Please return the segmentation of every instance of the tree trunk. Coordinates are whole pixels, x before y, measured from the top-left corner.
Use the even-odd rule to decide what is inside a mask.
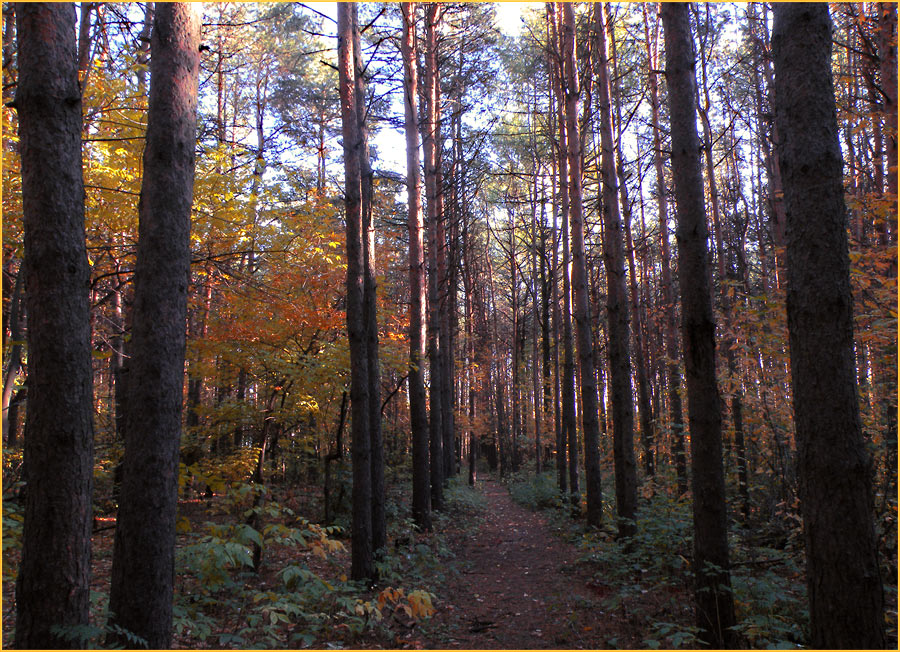
[[[578,446],[575,399],[574,343],[572,324],[571,255],[571,241],[569,233],[569,209],[570,201],[567,147],[567,124],[565,112],[564,70],[562,65],[564,46],[562,23],[562,9],[558,3],[552,3],[551,7],[554,12],[554,27],[559,61],[556,67],[555,86],[557,97],[557,119],[559,127],[559,144],[558,151],[559,169],[558,178],[560,197],[561,231],[563,255],[563,308],[561,317],[564,343],[563,370],[561,383],[562,403],[562,424],[563,438],[568,448],[568,465],[570,501],[577,508],[580,504]]]
[[[361,150],[364,144],[359,128],[356,79],[355,28],[356,3],[340,3],[338,7],[339,83],[341,106],[345,177],[345,187],[347,278],[347,302],[346,313],[351,366],[351,451],[353,482],[351,536],[351,578],[355,580],[373,580],[375,573],[372,540],[372,509],[369,372],[368,363],[364,289],[365,262],[362,205]]]
[[[71,5],[46,3],[22,4],[16,7],[19,78],[15,101],[19,122],[24,232],[24,261],[19,274],[24,276],[29,360],[28,399],[25,430],[24,475],[27,486],[22,555],[16,587],[16,647],[34,649],[67,647],[72,644],[51,631],[56,627],[69,628],[88,625],[92,511],[93,445],[91,348],[89,318],[89,271],[85,242],[81,147],[82,113],[76,66],[75,11]]]
[[[599,450],[600,427],[598,413],[599,409],[591,327],[591,309],[588,291],[587,267],[585,258],[584,227],[582,204],[582,153],[580,133],[578,127],[579,99],[580,94],[577,67],[574,11],[570,3],[561,3],[564,22],[564,61],[566,84],[566,110],[567,148],[569,171],[569,200],[573,266],[572,277],[573,293],[575,304],[575,321],[581,384],[582,410],[582,423],[584,434],[587,505],[587,520],[589,525],[600,527],[602,520],[602,501]]]
[[[852,306],[842,169],[831,68],[831,22],[827,5],[808,3],[776,5],[773,37],[776,106],[775,116],[782,138],[781,159],[787,209],[787,305],[801,504],[805,535],[812,646],[819,648],[885,648],[883,590],[879,570],[876,538],[871,513],[870,459],[862,436],[854,367]]]
[[[683,306],[682,328],[691,439],[694,534],[694,558],[696,617],[703,642],[713,647],[734,647],[736,634],[730,628],[736,624],[730,582],[724,474],[722,462],[721,411],[715,364],[715,329],[709,285],[708,237],[700,156],[700,144],[696,128],[696,77],[688,5],[680,3],[662,5],[666,50],[666,72],[668,85],[675,193],[677,208],[677,237],[679,249],[679,279]]]
[[[175,531],[184,375],[187,300],[190,266],[190,214],[193,195],[199,62],[200,12],[194,4],[161,4],[156,8],[151,44],[151,86],[142,187],[139,208],[139,239],[134,287],[132,358],[129,364],[129,388],[123,477],[114,551],[110,597],[110,622],[143,638],[151,649],[171,647]],[[127,643],[123,636],[111,636],[111,642]]]
[[[373,173],[369,158],[366,93],[357,11],[355,3],[351,12],[355,71],[355,95],[360,143],[358,153],[360,158],[362,231],[364,258],[364,312],[368,379],[370,451],[371,474],[372,548],[375,553],[385,548],[387,542],[386,527],[384,473],[384,453],[381,418],[382,414],[379,354],[379,330],[377,318],[377,295],[375,233],[372,208],[373,200]]]
[[[594,5],[598,57],[596,83],[600,108],[600,130],[602,154],[602,192],[604,261],[607,274],[607,308],[609,336],[608,354],[609,358],[615,476],[615,484],[619,537],[634,536],[637,505],[637,477],[633,443],[634,415],[632,396],[628,302],[624,263],[624,234],[618,199],[618,185],[613,141],[607,42],[603,6],[599,3]]]
[[[425,161],[425,180],[429,246],[429,273],[428,278],[429,300],[429,324],[428,328],[430,375],[430,409],[429,414],[431,490],[432,509],[443,510],[444,455],[442,419],[443,415],[441,385],[444,378],[440,348],[440,291],[439,287],[441,244],[438,234],[439,208],[437,123],[439,114],[439,89],[437,81],[437,28],[439,8],[434,2],[426,6],[425,77],[425,120],[422,126]]]
[[[655,71],[659,68],[658,53],[658,33],[655,29],[652,41],[650,34],[649,18],[646,12],[646,5],[642,5],[646,49],[650,71],[649,80],[657,201],[661,248],[662,289],[664,308],[664,330],[665,334],[669,422],[672,433],[672,454],[675,462],[678,495],[682,495],[687,492],[688,485],[682,404],[680,391],[681,377],[678,366],[676,299],[671,272],[668,221],[667,191],[665,181],[661,137],[658,83]]]
[[[421,195],[421,176],[419,156],[418,109],[418,84],[415,25],[416,3],[402,3],[404,30],[401,48],[404,66],[405,127],[406,132],[409,249],[410,316],[409,397],[412,435],[413,479],[412,511],[414,521],[421,530],[429,530],[431,526],[429,475],[429,441],[424,380],[425,348],[425,289],[424,224]]]
[[[559,250],[557,236],[557,225],[559,213],[557,188],[559,188],[557,164],[559,148],[552,134],[559,133],[556,124],[557,120],[556,99],[558,94],[559,76],[551,58],[547,65],[550,72],[549,117],[552,151],[551,201],[552,221],[550,239],[553,255],[549,271],[550,292],[552,305],[553,357],[554,380],[553,384],[554,406],[554,427],[557,453],[557,481],[560,492],[563,496],[568,493],[567,470],[567,434],[562,421],[561,379],[559,355],[559,348],[561,328],[561,317],[558,276],[559,266]],[[555,23],[551,22],[553,17],[550,13],[553,3],[547,3],[548,40],[552,43],[557,44]]]

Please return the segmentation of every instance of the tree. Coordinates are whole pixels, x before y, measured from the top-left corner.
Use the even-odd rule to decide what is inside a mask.
[[[25,253],[20,276],[24,274],[29,375],[24,458],[27,491],[22,555],[16,589],[16,646],[20,648],[57,648],[71,645],[61,635],[67,627],[87,624],[89,607],[93,460],[93,423],[88,284],[90,274],[86,252],[81,151],[82,107],[77,72],[74,7],[65,4],[39,3],[16,6],[19,74],[15,100],[19,123]]]
[[[406,136],[409,248],[410,322],[409,386],[410,420],[412,435],[412,461],[413,483],[412,510],[414,521],[421,530],[431,529],[429,481],[429,446],[424,375],[425,353],[425,290],[424,223],[421,196],[421,175],[419,155],[418,110],[418,79],[415,24],[416,3],[401,3],[404,25],[401,47],[404,69],[405,132]]]
[[[428,284],[429,319],[428,326],[430,382],[429,402],[430,464],[431,499],[433,509],[443,509],[444,457],[443,422],[444,413],[441,387],[445,378],[442,369],[444,360],[440,348],[443,340],[440,336],[441,328],[440,297],[445,288],[441,287],[439,281],[443,274],[443,261],[444,250],[439,223],[442,217],[441,208],[439,133],[440,125],[440,87],[438,75],[438,46],[437,31],[444,9],[436,3],[429,3],[425,9],[425,52],[424,81],[425,115],[421,126],[425,162],[424,171],[429,249],[428,254],[429,263]]]
[[[352,11],[353,54],[355,77],[355,95],[360,145],[358,149],[360,160],[364,268],[363,272],[364,284],[363,293],[369,399],[369,412],[368,425],[370,442],[372,533],[372,550],[377,552],[385,547],[387,542],[385,506],[384,451],[381,418],[379,344],[379,328],[377,316],[377,293],[375,235],[373,216],[373,171],[370,163],[367,120],[369,109],[367,105],[366,89],[357,11]]]
[[[565,112],[564,67],[563,57],[564,45],[561,10],[557,3],[547,3],[547,9],[551,24],[554,46],[553,88],[556,99],[556,119],[559,131],[558,146],[554,152],[554,162],[558,161],[558,171],[554,165],[554,176],[558,185],[559,195],[558,207],[554,201],[554,222],[558,211],[561,220],[563,294],[562,311],[559,307],[559,301],[555,301],[555,327],[558,342],[561,329],[563,344],[563,361],[561,378],[557,373],[561,396],[561,417],[559,443],[559,451],[568,461],[568,489],[573,506],[580,506],[578,450],[575,399],[574,345],[572,329],[571,254],[571,242],[569,228],[569,190],[568,159],[566,154],[567,130]],[[560,481],[560,489],[565,492],[566,483]],[[554,258],[554,265],[556,269],[558,260]]]
[[[682,332],[688,400],[688,415],[691,438],[694,539],[693,563],[697,625],[701,630],[704,642],[713,647],[731,647],[734,643],[734,610],[730,582],[724,476],[722,461],[721,410],[715,363],[715,328],[709,286],[709,268],[706,219],[699,142],[696,126],[696,76],[688,5],[684,3],[667,3],[662,6],[666,51],[666,73],[669,92],[670,125],[672,138],[672,165],[676,198],[679,281],[682,298]]]
[[[200,15],[197,6],[187,3],[161,3],[156,7],[151,38],[150,98],[139,212],[139,241],[135,274],[132,343],[127,400],[125,454],[114,550],[110,596],[110,623],[143,638],[149,648],[171,647],[175,531],[183,394],[188,280],[190,269],[190,220],[194,180],[200,33]],[[126,644],[127,639],[113,634],[112,640]]]
[[[607,311],[609,323],[609,343],[608,347],[611,383],[611,400],[613,416],[613,436],[615,475],[615,486],[619,536],[634,536],[637,505],[637,479],[633,443],[634,415],[632,396],[628,309],[624,263],[625,256],[623,226],[617,195],[619,191],[613,142],[608,53],[603,6],[594,4],[598,61],[596,82],[600,109],[600,129],[602,153],[602,192],[604,259],[607,276]]]
[[[654,162],[656,177],[656,192],[660,237],[662,299],[664,306],[665,340],[666,356],[669,423],[673,436],[672,454],[675,459],[678,493],[683,494],[687,491],[688,483],[684,436],[684,427],[681,394],[681,376],[678,366],[676,299],[670,264],[669,228],[668,223],[668,193],[665,180],[658,80],[655,71],[659,70],[658,39],[658,20],[651,40],[650,23],[646,4],[642,4],[644,23],[644,37],[647,55],[647,64],[649,68],[648,81],[650,96]]]
[[[370,416],[369,403],[370,399],[367,336],[364,302],[365,269],[363,234],[361,149],[364,145],[358,122],[355,43],[356,3],[339,3],[338,8],[338,24],[339,82],[344,153],[347,275],[347,324],[350,353],[351,379],[351,423],[353,484],[351,538],[352,554],[351,577],[358,580],[375,578],[372,542]]]
[[[583,210],[582,199],[582,153],[580,133],[578,122],[579,104],[579,84],[577,67],[574,11],[570,3],[561,3],[563,15],[564,50],[567,149],[569,172],[569,216],[572,240],[572,288],[575,307],[576,344],[579,362],[582,400],[582,422],[584,437],[587,507],[587,520],[590,525],[599,526],[602,520],[602,495],[599,452],[599,416],[598,396],[590,318],[591,312],[588,289],[585,255]]]
[[[803,4],[775,5],[773,40],[775,76],[775,118],[781,137],[780,155],[787,216],[787,306],[802,515],[805,535],[812,646],[820,648],[885,648],[883,593],[871,509],[870,460],[862,434],[856,383],[846,215],[831,63],[831,22],[827,5]]]

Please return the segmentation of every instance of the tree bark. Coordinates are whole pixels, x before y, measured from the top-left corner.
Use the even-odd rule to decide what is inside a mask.
[[[24,475],[27,486],[22,555],[16,587],[16,647],[38,649],[72,646],[52,629],[87,625],[89,614],[93,457],[92,374],[88,292],[90,275],[85,242],[81,147],[82,113],[76,63],[75,12],[72,4],[20,3],[16,8],[19,77],[15,100],[19,121],[24,237],[24,259],[20,275],[24,275],[29,365],[27,416],[25,428]]]
[[[703,642],[712,647],[733,647],[736,642],[732,627],[735,621],[730,581],[724,475],[722,462],[721,411],[715,364],[715,327],[709,285],[708,231],[705,211],[699,140],[696,128],[696,77],[688,4],[667,2],[661,8],[665,34],[666,62],[672,142],[672,161],[677,209],[677,238],[679,249],[679,278],[682,300],[682,329],[691,439],[694,536],[694,558],[696,618]]]
[[[854,366],[852,306],[841,154],[839,145],[831,66],[831,22],[827,5],[807,3],[774,6],[775,117],[782,139],[780,152],[787,210],[787,307],[801,504],[805,535],[812,646],[819,648],[883,648],[885,644],[883,594],[872,515],[871,464],[862,435]]]
[[[384,452],[382,429],[381,382],[379,356],[379,330],[377,316],[377,294],[375,229],[373,219],[373,172],[369,158],[366,93],[357,10],[355,3],[351,12],[353,40],[355,79],[355,94],[360,144],[359,148],[361,183],[361,206],[363,237],[364,315],[366,334],[366,345],[369,403],[370,460],[371,470],[372,549],[376,553],[385,548],[387,542],[385,505]]]
[[[588,289],[587,267],[585,259],[584,228],[582,201],[582,153],[580,133],[578,128],[579,96],[580,92],[577,68],[574,12],[571,3],[561,3],[564,23],[564,61],[566,84],[566,120],[569,175],[569,201],[572,242],[572,281],[575,306],[575,321],[581,384],[582,412],[582,423],[584,435],[587,505],[587,520],[589,525],[600,527],[602,520],[602,495],[599,453],[599,437],[600,431],[598,398],[591,328],[591,310]]]
[[[345,176],[346,244],[347,266],[347,304],[346,313],[351,365],[351,454],[353,482],[351,532],[351,578],[355,580],[373,579],[375,574],[372,541],[372,503],[369,375],[364,297],[365,269],[363,234],[361,160],[360,150],[364,145],[359,128],[358,119],[354,34],[356,3],[338,3],[338,60]]]
[[[443,510],[444,459],[442,419],[443,415],[441,386],[444,378],[440,348],[440,292],[439,281],[441,265],[440,260],[442,243],[438,233],[438,223],[441,217],[439,207],[438,169],[439,165],[437,135],[439,111],[439,89],[437,81],[437,37],[436,30],[439,19],[439,7],[434,2],[426,6],[425,75],[425,120],[422,126],[425,161],[424,169],[429,247],[428,257],[429,261],[428,285],[429,297],[429,323],[428,328],[430,375],[430,406],[429,413],[431,492],[432,509]]]
[[[171,647],[175,528],[177,502],[179,445],[181,436],[187,304],[190,264],[190,219],[194,177],[200,32],[200,12],[194,4],[162,4],[156,8],[151,43],[151,86],[142,187],[139,205],[139,240],[134,285],[132,356],[129,366],[129,387],[123,479],[114,550],[110,598],[111,623],[142,637],[150,648]],[[112,642],[127,643],[122,636],[111,636]]]
[[[672,432],[672,454],[674,458],[677,478],[677,490],[680,496],[688,491],[687,463],[685,451],[683,412],[680,389],[681,377],[678,366],[676,299],[670,265],[667,191],[665,182],[660,121],[658,80],[654,71],[659,68],[658,53],[658,34],[655,30],[651,40],[649,21],[645,4],[641,6],[644,13],[644,29],[648,63],[650,69],[649,80],[656,186],[660,238],[662,289],[664,308],[664,335],[666,350],[666,382],[668,393],[669,424]]]
[[[429,530],[431,526],[429,475],[429,441],[424,378],[425,352],[425,289],[424,222],[421,194],[421,175],[419,155],[418,110],[418,80],[415,23],[416,3],[402,3],[404,30],[401,45],[404,69],[405,131],[406,135],[409,250],[410,315],[409,401],[412,434],[413,482],[412,512],[414,521],[420,529]]]
[[[635,522],[637,506],[637,477],[633,443],[634,415],[632,396],[628,295],[626,289],[623,227],[618,199],[619,190],[613,142],[607,38],[603,6],[598,3],[594,5],[598,59],[596,84],[600,109],[600,129],[602,156],[602,192],[604,261],[607,274],[607,302],[611,403],[613,423],[613,438],[618,536],[623,537],[633,536],[636,531]]]

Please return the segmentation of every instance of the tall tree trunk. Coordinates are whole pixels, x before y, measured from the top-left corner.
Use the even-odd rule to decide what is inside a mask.
[[[371,472],[372,548],[374,552],[384,549],[387,543],[386,526],[384,474],[384,456],[381,417],[381,385],[379,355],[379,330],[377,316],[377,297],[375,228],[373,221],[373,173],[369,158],[366,93],[357,11],[355,3],[351,9],[356,108],[360,143],[358,153],[360,159],[362,232],[364,267],[364,311],[368,381],[370,454]]]
[[[339,72],[345,176],[345,200],[347,239],[347,305],[346,312],[351,364],[351,452],[353,480],[351,538],[351,577],[356,580],[373,579],[375,574],[372,540],[372,518],[371,451],[369,378],[364,290],[365,262],[362,204],[361,149],[364,144],[359,128],[356,79],[355,28],[356,3],[339,3],[338,8],[338,34]]]
[[[567,148],[569,171],[569,200],[573,266],[572,281],[575,306],[575,321],[581,384],[582,422],[584,436],[587,506],[587,520],[589,525],[598,526],[602,523],[602,495],[599,454],[599,437],[600,433],[597,385],[591,329],[591,309],[588,291],[587,267],[585,257],[584,228],[582,201],[582,153],[580,132],[578,128],[579,96],[580,92],[577,67],[574,11],[570,3],[560,3],[562,7],[564,27],[564,61],[566,84],[566,108]]]
[[[854,367],[852,306],[842,169],[831,68],[831,22],[827,5],[807,3],[774,6],[775,117],[782,137],[781,157],[787,209],[787,304],[801,505],[805,535],[812,646],[819,648],[885,648],[883,593],[872,514],[870,460],[862,436]]]
[[[563,497],[568,491],[567,472],[567,433],[562,421],[561,398],[561,379],[559,355],[560,334],[562,329],[558,278],[559,266],[559,249],[557,235],[559,183],[557,162],[559,149],[553,135],[558,132],[556,125],[557,117],[556,102],[559,77],[553,65],[549,65],[551,80],[551,90],[549,104],[549,120],[551,128],[552,161],[551,196],[552,223],[550,238],[553,256],[549,271],[551,291],[553,335],[554,401],[554,426],[556,438],[558,486]],[[553,3],[548,3],[548,35],[553,43],[557,43],[555,25],[550,23],[552,17],[549,13],[549,8],[554,7]]]
[[[200,12],[194,4],[161,4],[156,8],[151,43],[151,87],[139,214],[139,231],[133,316],[132,358],[129,364],[129,387],[123,479],[114,550],[110,597],[111,623],[144,638],[149,648],[171,648],[175,533],[184,377],[187,301],[190,267],[190,215],[193,193],[196,137],[200,31]],[[112,635],[111,642],[126,643],[123,637]]]
[[[76,65],[75,14],[73,5],[48,3],[22,4],[16,6],[16,22],[19,76],[15,99],[19,122],[24,232],[24,260],[19,274],[24,279],[29,360],[28,399],[25,430],[24,475],[27,486],[22,554],[16,586],[16,647],[36,649],[70,646],[53,629],[88,625],[89,609],[93,458],[92,376],[88,286],[90,277],[85,242],[81,146],[82,112]]]
[[[619,191],[613,142],[608,55],[603,5],[597,2],[594,6],[598,57],[596,85],[600,109],[600,130],[602,154],[602,190],[604,261],[607,274],[607,301],[611,403],[612,408],[615,484],[619,537],[634,536],[637,505],[637,478],[633,444],[634,414],[632,396],[628,302],[624,264],[624,234],[618,199]]]
[[[439,295],[440,257],[442,244],[438,236],[438,223],[441,217],[439,206],[437,124],[439,116],[439,89],[437,79],[437,39],[436,30],[439,19],[439,7],[434,2],[426,6],[425,77],[425,120],[422,126],[425,161],[425,182],[429,248],[429,271],[428,280],[429,302],[429,321],[428,330],[430,373],[430,409],[429,414],[431,490],[432,509],[443,510],[443,418],[441,385],[444,378],[440,348],[440,302]]]
[[[678,366],[676,299],[670,265],[667,193],[663,164],[658,82],[655,71],[659,69],[658,45],[659,41],[657,28],[651,40],[649,20],[645,3],[642,7],[644,22],[644,29],[648,63],[650,69],[649,80],[657,201],[661,248],[661,263],[665,342],[666,346],[669,423],[672,433],[672,454],[674,458],[677,478],[677,490],[680,496],[687,492],[688,484],[682,403],[680,390],[681,376]]]
[[[553,12],[553,24],[558,60],[556,67],[555,88],[557,99],[557,119],[559,130],[558,158],[559,162],[558,180],[560,197],[559,210],[562,224],[561,231],[563,255],[563,308],[561,317],[563,334],[563,370],[561,384],[562,402],[562,432],[568,448],[568,466],[570,499],[574,507],[580,505],[578,446],[575,399],[574,343],[572,324],[571,255],[571,241],[569,233],[569,208],[570,202],[567,148],[567,123],[565,113],[564,69],[563,62],[564,42],[562,26],[562,10],[559,3],[553,2],[549,7]]]
[[[679,259],[679,279],[683,306],[682,328],[691,440],[694,535],[693,563],[697,622],[703,642],[713,647],[731,647],[735,644],[733,600],[730,581],[724,474],[722,460],[721,411],[715,364],[715,327],[709,285],[709,263],[699,140],[696,128],[696,77],[688,4],[673,3],[662,5],[666,50],[666,72],[668,85],[675,193],[677,208]]]
[[[406,135],[409,250],[410,322],[409,393],[413,457],[413,488],[412,509],[414,522],[420,529],[429,530],[431,526],[429,475],[429,441],[424,380],[425,348],[425,288],[424,223],[421,195],[421,176],[419,156],[418,107],[418,81],[415,25],[416,3],[402,3],[404,30],[401,48],[404,66],[405,131]]]

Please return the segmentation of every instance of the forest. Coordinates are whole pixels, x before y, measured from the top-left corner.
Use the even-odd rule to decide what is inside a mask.
[[[897,228],[897,3],[406,2],[402,3],[2,3],[2,645],[9,648],[534,649],[762,648],[897,649]]]

